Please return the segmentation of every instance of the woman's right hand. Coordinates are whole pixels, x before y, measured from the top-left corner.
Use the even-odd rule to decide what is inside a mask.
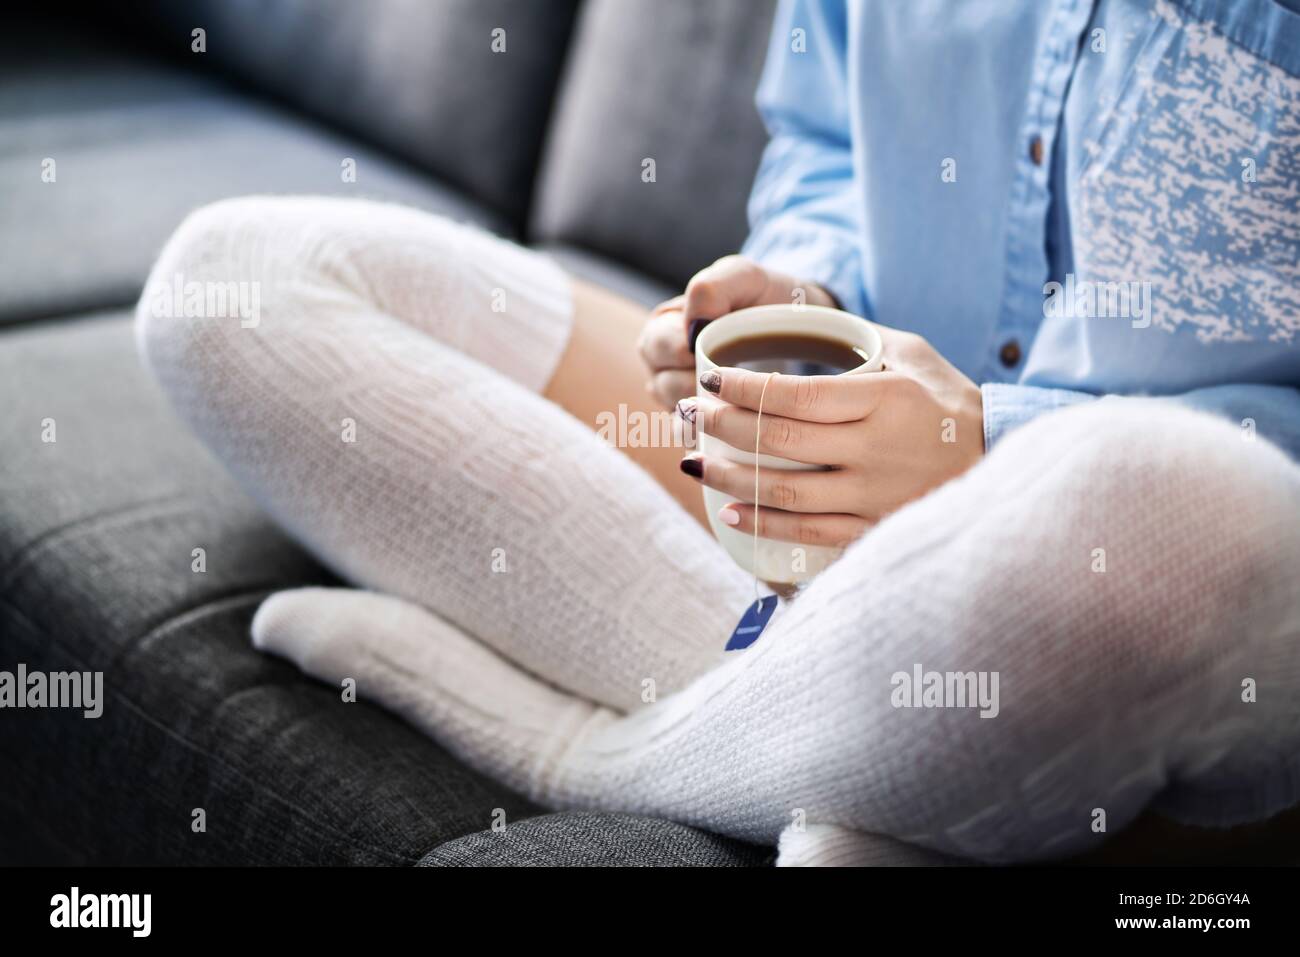
[[[837,307],[835,299],[820,286],[768,269],[738,254],[722,258],[699,272],[689,282],[684,293],[661,303],[653,310],[640,336],[638,348],[650,374],[646,389],[669,409],[673,409],[681,398],[696,395],[694,339],[703,323],[739,309],[758,305],[799,303]]]

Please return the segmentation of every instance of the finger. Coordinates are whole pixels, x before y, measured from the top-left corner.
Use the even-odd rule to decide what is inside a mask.
[[[650,317],[643,328],[638,346],[643,359],[652,369],[693,369],[695,364],[694,357],[687,347],[686,323],[681,311],[669,311]]]
[[[871,414],[904,377],[897,373],[883,372],[828,376],[777,375],[734,368],[721,368],[700,375],[700,384],[708,391],[733,404],[755,410],[762,404],[762,412],[811,422],[834,423],[860,420]]]
[[[649,390],[665,408],[672,409],[683,399],[694,394],[696,386],[694,372],[687,370],[663,370],[655,374],[650,381]]]
[[[685,299],[684,294],[679,294],[663,301],[654,307],[651,313],[652,317],[667,311],[680,311]]]
[[[812,514],[794,513],[776,509],[760,508],[758,512],[758,533],[760,537],[810,546],[845,547],[862,535],[871,525],[866,520],[852,514]],[[736,503],[723,506],[717,515],[723,523],[745,534],[754,534],[754,509],[753,505]]]
[[[847,440],[841,429],[833,425],[809,422],[768,414],[766,409],[761,417],[754,411],[703,395],[695,401],[696,427],[703,433],[716,438],[738,450],[754,452],[756,431],[759,439],[757,451],[809,464],[822,465],[843,465],[846,451],[842,447]]]
[[[752,261],[739,256],[726,256],[694,275],[687,286],[682,310],[688,318],[713,319],[735,310],[755,304],[762,298],[768,287],[769,277],[765,270]]]
[[[923,337],[915,333],[874,323],[881,337],[883,356],[889,360],[889,367],[895,369],[910,367],[923,354],[932,349]]]
[[[679,420],[674,434],[680,436],[684,448],[691,449],[696,448],[698,444],[697,407],[697,399],[693,396],[687,396],[679,400],[674,409],[676,415]]]
[[[844,511],[852,506],[852,490],[841,471],[805,471],[774,469],[758,469],[758,505],[796,512],[823,513]],[[692,453],[682,460],[682,471],[704,484],[740,501],[753,503],[755,494],[755,470],[753,466],[734,463],[724,459]]]

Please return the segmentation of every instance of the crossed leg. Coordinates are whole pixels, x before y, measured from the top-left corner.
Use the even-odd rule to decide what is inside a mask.
[[[1297,468],[1265,443],[1246,445],[1227,425],[1153,402],[1106,402],[1044,418],[1004,441],[978,468],[880,524],[782,614],[756,646],[719,664],[721,642],[750,595],[748,582],[657,482],[556,406],[538,397],[565,343],[566,283],[523,251],[408,210],[323,201],[251,200],[214,206],[190,219],[162,254],[156,275],[262,284],[263,320],[254,330],[230,321],[139,318],[144,353],[183,417],[277,519],[350,580],[396,597],[313,590],[276,596],[258,614],[254,639],[328,681],[355,676],[362,691],[401,712],[475,765],[551,805],[644,811],[771,843],[790,821],[877,832],[950,853],[1003,861],[1071,853],[1099,841],[1098,810],[1112,833],[1154,799],[1192,820],[1220,824],[1263,816],[1296,801],[1300,610],[1292,569],[1300,558]],[[1000,675],[1001,700],[994,718],[965,707],[897,708],[894,679],[918,666],[937,673]],[[508,323],[463,326],[504,288]],[[342,420],[354,422],[356,442],[339,441]],[[1255,703],[1241,700],[1247,678],[1259,687]]]
[[[582,370],[567,348],[571,337],[586,349],[593,378],[613,382],[610,364],[636,362],[624,304],[608,295],[594,299],[575,330],[570,279],[544,257],[476,230],[398,206],[311,198],[248,198],[206,206],[187,219],[161,253],[150,282],[248,283],[260,291],[258,319],[156,316],[147,290],[138,312],[138,336],[145,359],[181,416],[271,516],[345,579],[424,606],[540,677],[598,703],[625,709],[641,705],[649,687],[661,694],[677,689],[716,662],[752,587],[711,537],[648,473],[681,454],[672,448],[612,450],[587,425],[537,394],[549,385],[587,403],[603,399],[555,369]],[[601,331],[591,309],[625,311]],[[638,377],[625,403],[649,407]]]
[[[254,625],[255,641],[327,681],[347,676],[469,761],[548,806],[651,813],[767,844],[800,823],[885,835],[946,854],[995,862],[1066,856],[1092,849],[1152,804],[1191,824],[1221,826],[1265,818],[1300,799],[1300,598],[1291,569],[1299,558],[1300,474],[1280,452],[1262,444],[1244,451],[1233,427],[1151,401],[1068,410],[1027,426],[969,474],[885,520],[813,583],[756,643],[653,707],[625,716],[547,686],[421,609],[380,595],[359,606],[349,592],[286,593],[263,606]],[[933,707],[902,707],[896,692],[917,666],[943,675],[997,674],[999,693],[991,708],[937,697]]]

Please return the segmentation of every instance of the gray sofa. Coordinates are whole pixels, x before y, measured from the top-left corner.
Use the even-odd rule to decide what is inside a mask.
[[[0,864],[764,865],[774,853],[669,822],[611,814],[548,813],[463,766],[421,734],[371,704],[353,703],[251,647],[247,629],[256,606],[275,589],[331,582],[329,574],[267,521],[171,413],[136,359],[129,317],[154,255],[190,209],[224,197],[252,193],[320,193],[388,199],[462,219],[549,250],[570,270],[649,304],[678,290],[696,268],[738,247],[745,233],[744,202],[766,137],[751,102],[772,17],[768,0],[130,0],[112,4],[49,0],[39,17],[10,15],[0,34],[0,671],[103,671],[107,701],[98,720],[60,709],[0,710]],[[1294,863],[1300,859],[1300,808],[1269,822],[1205,837],[1154,818],[1093,854],[1092,863]],[[206,549],[206,571],[191,570],[195,545]],[[656,182],[641,180],[644,159],[655,159]],[[356,182],[342,180],[344,161],[355,161]],[[505,53],[491,50],[495,30],[504,30]],[[52,420],[57,441],[41,441]],[[191,49],[201,28],[205,52]]]
[[[772,13],[768,0],[267,0],[143,0],[119,4],[58,4],[8,23],[0,46],[0,670],[104,671],[106,705],[98,720],[51,708],[0,713],[0,864],[765,864],[772,852],[663,821],[597,814],[550,814],[470,770],[399,720],[366,703],[354,704],[249,646],[248,623],[259,602],[275,589],[331,581],[326,572],[267,521],[173,416],[136,360],[129,319],[153,256],[186,212],[213,199],[249,193],[319,193],[386,198],[463,219],[549,250],[569,269],[649,304],[679,289],[691,272],[742,242],[745,198],[766,136],[751,104]],[[190,568],[196,542],[206,550],[206,571]],[[655,159],[656,182],[642,182],[642,159]],[[340,176],[346,159],[355,160],[356,182]],[[491,50],[496,29],[504,29],[505,52]],[[204,53],[193,50],[195,28],[203,29]],[[510,826],[491,830],[499,808]],[[41,441],[51,419],[57,441]]]

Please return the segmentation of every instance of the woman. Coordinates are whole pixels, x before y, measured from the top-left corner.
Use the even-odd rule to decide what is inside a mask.
[[[875,853],[870,833],[969,858],[1019,860],[1084,852],[1153,804],[1191,824],[1223,825],[1270,816],[1300,799],[1300,587],[1300,393],[1300,211],[1289,184],[1300,167],[1298,22],[1267,0],[950,5],[803,2],[781,6],[758,102],[773,135],[754,190],[746,255],[715,262],[647,318],[630,302],[566,276],[547,258],[447,221],[395,207],[314,199],[245,198],[192,214],[160,256],[154,281],[245,282],[260,292],[258,317],[170,319],[139,309],[141,350],[179,412],[272,515],[325,562],[370,592],[312,589],[272,596],[253,621],[253,640],[329,682],[348,678],[474,764],[546,804],[651,813],[782,846],[787,862]],[[601,412],[668,407],[739,448],[754,448],[756,378],[726,369],[697,402],[689,338],[697,324],[751,304],[834,303],[881,323],[889,373],[838,380],[774,379],[765,398],[761,449],[835,470],[762,478],[757,503],[726,508],[727,524],[793,542],[848,546],[840,560],[785,606],[749,650],[722,652],[754,586],[701,527],[700,482],[751,500],[752,474],[680,449],[607,447],[591,431]],[[966,676],[999,698],[981,709],[953,698]]]

